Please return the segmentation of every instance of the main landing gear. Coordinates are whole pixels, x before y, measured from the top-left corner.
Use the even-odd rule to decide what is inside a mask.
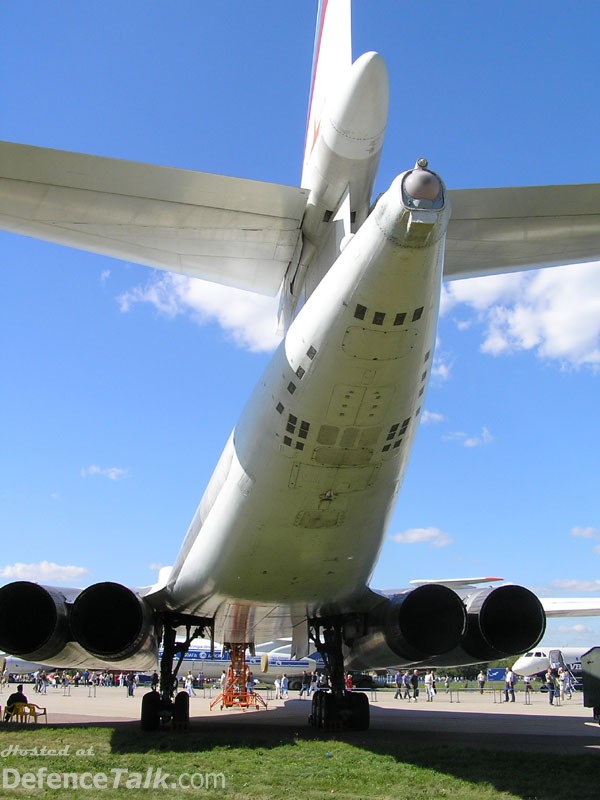
[[[141,729],[145,731],[153,731],[169,726],[177,730],[186,730],[189,724],[189,694],[184,691],[177,692],[177,673],[192,641],[198,636],[205,635],[208,630],[213,641],[211,620],[194,618],[186,615],[166,614],[163,619],[163,654],[161,658],[159,692],[155,689],[143,695],[141,709]],[[180,642],[176,641],[176,628],[182,626],[186,627],[186,639]],[[175,657],[179,658],[174,668]]]
[[[346,690],[342,644],[342,623],[337,619],[321,620],[311,623],[309,627],[309,635],[325,663],[325,671],[330,688],[317,690],[313,695],[311,712],[308,723],[314,727],[326,730],[367,730],[370,722],[370,709],[367,696],[361,692],[354,692]]]

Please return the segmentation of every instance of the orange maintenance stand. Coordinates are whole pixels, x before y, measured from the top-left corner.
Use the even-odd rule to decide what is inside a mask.
[[[236,707],[245,710],[253,706],[258,711],[261,707],[267,710],[267,704],[264,700],[253,688],[253,683],[249,689],[247,684],[252,681],[251,672],[245,658],[246,645],[234,644],[231,648],[231,663],[228,670],[222,691],[210,705],[211,710],[220,703],[220,709]]]

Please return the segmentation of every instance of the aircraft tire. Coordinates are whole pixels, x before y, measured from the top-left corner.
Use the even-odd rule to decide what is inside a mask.
[[[335,696],[328,692],[322,692],[321,719],[320,727],[325,730],[337,730],[339,727],[339,720],[340,718]]]
[[[350,712],[348,726],[351,730],[362,731],[369,729],[370,719],[370,706],[366,694],[359,692],[354,693],[348,693],[347,700]]]
[[[143,731],[154,731],[158,729],[160,724],[160,696],[158,692],[154,691],[150,691],[142,697],[140,725]]]
[[[317,691],[313,692],[312,700],[311,713],[309,717],[309,724],[313,727],[318,728],[322,727],[322,704],[323,692]]]
[[[184,691],[180,691],[176,695],[173,706],[173,717],[172,715],[173,727],[176,729],[186,729],[189,724],[189,697],[188,693]]]

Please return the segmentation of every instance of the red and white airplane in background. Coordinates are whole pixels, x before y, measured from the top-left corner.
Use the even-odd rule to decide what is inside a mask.
[[[157,585],[138,591],[108,581],[80,590],[13,582],[0,589],[0,648],[26,659],[56,665],[145,669],[154,665],[162,638],[161,693],[150,693],[141,713],[144,728],[158,727],[158,717],[187,715],[185,705],[172,700],[174,660],[200,634],[235,647],[292,635],[294,655],[301,657],[317,649],[325,660],[332,690],[316,692],[311,719],[318,727],[343,724],[360,730],[370,724],[367,697],[345,692],[343,670],[407,665],[447,666],[481,662],[528,651],[543,637],[546,615],[600,613],[600,600],[541,600],[525,587],[479,585],[496,579],[424,581],[401,592],[377,592],[368,586],[410,455],[432,367],[442,281],[600,259],[600,185],[449,190],[424,158],[398,176],[375,204],[371,199],[388,117],[388,75],[383,59],[372,51],[351,62],[350,0],[320,1],[302,183],[298,188],[7,143],[0,145],[0,224],[7,230],[257,292],[281,295],[280,320],[285,336],[255,388],[217,464],[173,567],[162,569]],[[175,635],[186,628],[184,643]]]

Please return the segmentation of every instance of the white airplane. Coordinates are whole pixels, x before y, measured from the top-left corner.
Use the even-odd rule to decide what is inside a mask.
[[[519,657],[511,667],[517,675],[532,676],[546,672],[549,666],[555,667],[560,666],[565,667],[576,677],[581,677],[582,671],[581,659],[584,653],[589,651],[591,647],[551,647],[538,644],[534,649]]]
[[[5,675],[17,674],[21,675],[28,674],[35,672],[36,670],[43,669],[45,665],[28,660],[23,659],[6,654],[0,652],[0,675],[7,674]]]
[[[8,143],[0,145],[0,225],[10,231],[266,294],[280,293],[280,322],[285,335],[245,407],[223,451],[173,566],[162,570],[155,586],[137,590],[106,581],[81,590],[14,582],[0,588],[0,647],[24,658],[72,666],[142,668],[154,664],[162,638],[161,691],[144,697],[141,726],[150,730],[171,714],[178,722],[188,718],[185,702],[172,697],[173,660],[200,634],[225,643],[236,653],[263,641],[292,635],[292,654],[301,658],[316,649],[324,657],[332,690],[315,694],[310,722],[319,727],[368,728],[370,710],[365,696],[344,691],[344,670],[425,663],[430,667],[475,663],[531,650],[545,632],[545,605],[552,614],[599,613],[600,600],[542,601],[523,586],[477,586],[491,579],[425,581],[400,591],[378,592],[368,586],[409,459],[432,368],[442,281],[600,259],[600,185],[450,190],[422,157],[398,176],[374,204],[371,199],[388,117],[388,74],[382,56],[370,51],[351,63],[350,0],[320,2],[302,181],[297,188]],[[177,627],[187,627],[186,642],[176,643]]]
[[[247,653],[245,661],[255,677],[267,683],[273,683],[275,679],[285,673],[289,680],[290,688],[299,689],[301,685],[300,680],[304,672],[309,674],[318,669],[323,669],[324,665],[320,657],[292,658],[290,651],[291,643],[275,647],[270,645],[256,646],[253,655]],[[186,650],[179,671],[180,676],[191,670],[194,676],[201,674],[206,678],[215,679],[220,677],[223,671],[228,669],[232,662],[231,653],[228,648],[221,645],[216,646],[208,640],[203,640]],[[163,653],[162,648],[159,652],[159,660]]]
[[[245,659],[250,669],[254,671],[255,677],[267,683],[273,683],[276,677],[285,673],[290,680],[290,689],[300,688],[300,680],[304,672],[310,673],[324,668],[323,662],[317,652],[306,658],[291,658],[291,641],[286,644],[275,643],[256,647],[254,655],[247,655]],[[231,654],[228,648],[206,640],[202,640],[193,646],[187,647],[178,672],[180,676],[190,670],[194,676],[201,674],[206,678],[217,679],[231,664]],[[51,668],[52,664],[44,664],[0,653],[0,676],[31,674],[39,670]],[[158,661],[162,658],[163,652],[160,648],[158,654],[158,660],[154,665],[155,669],[158,665]],[[59,668],[66,668],[64,664]]]

